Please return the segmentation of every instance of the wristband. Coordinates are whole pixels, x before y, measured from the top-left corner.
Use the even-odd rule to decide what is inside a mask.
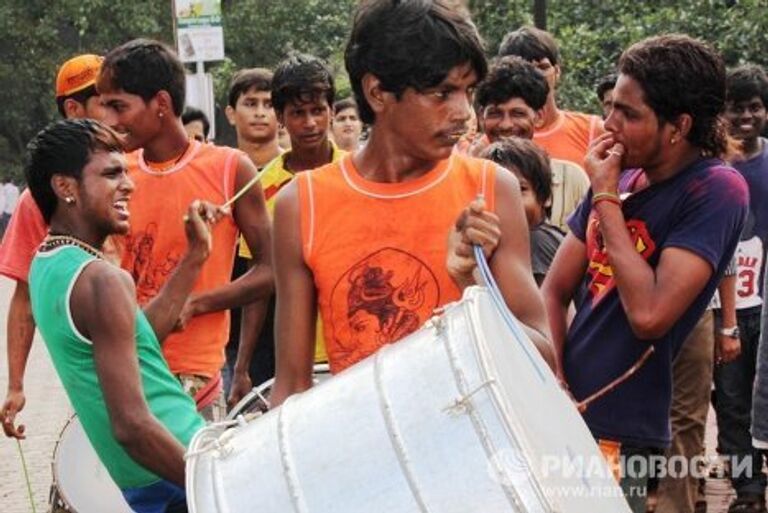
[[[621,206],[621,200],[618,194],[609,192],[601,192],[593,195],[592,202],[593,207],[600,202],[605,201]]]

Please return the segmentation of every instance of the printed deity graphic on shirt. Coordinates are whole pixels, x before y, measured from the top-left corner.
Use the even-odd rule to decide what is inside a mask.
[[[392,248],[384,248],[368,256],[345,273],[334,287],[331,297],[333,315],[331,321],[333,331],[339,341],[340,351],[346,351],[348,358],[359,359],[362,348],[377,347],[399,340],[419,328],[429,317],[438,305],[439,285],[430,268],[412,254]]]

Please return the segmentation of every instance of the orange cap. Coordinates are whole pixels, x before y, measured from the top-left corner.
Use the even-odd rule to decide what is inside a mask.
[[[59,70],[56,81],[56,98],[69,96],[94,84],[98,75],[103,59],[101,56],[90,54],[84,54],[72,58],[64,63]]]

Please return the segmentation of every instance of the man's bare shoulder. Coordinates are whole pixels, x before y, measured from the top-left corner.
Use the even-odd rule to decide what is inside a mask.
[[[115,294],[129,292],[135,296],[135,284],[130,274],[126,271],[108,262],[99,259],[94,261],[86,266],[77,281],[73,290],[73,293],[78,295],[80,299],[90,302],[97,298],[101,298]]]

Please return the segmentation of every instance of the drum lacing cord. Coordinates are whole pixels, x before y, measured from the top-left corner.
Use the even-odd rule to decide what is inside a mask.
[[[465,413],[471,406],[471,398],[481,390],[496,383],[495,379],[492,378],[480,384],[460,398],[455,400],[453,404],[445,407],[441,410],[452,415],[459,415]]]
[[[223,444],[218,436],[209,440],[201,442],[200,448],[186,453],[184,457],[185,461],[215,450],[221,452],[224,456],[231,450],[226,445],[226,440]],[[205,427],[206,430],[218,429],[222,427],[242,426],[245,425],[245,420],[241,415],[236,418],[237,419],[218,422]]]
[[[255,387],[254,386],[253,390],[257,397],[261,400],[262,400],[268,409],[271,409],[271,404],[268,398],[263,394],[261,390]],[[238,415],[237,419],[238,418],[242,418],[242,415]]]
[[[31,508],[33,513],[36,513],[36,507],[34,501],[31,483],[28,469],[25,456],[22,447],[20,439],[16,439],[18,451],[20,456],[21,461],[25,480],[27,488],[28,496]]]
[[[220,443],[218,439],[214,439],[209,442],[202,445],[199,449],[186,453],[184,457],[185,460],[189,460],[194,458],[200,455],[205,454],[214,450],[226,451],[226,449],[223,444]]]
[[[480,245],[474,245],[473,249],[475,258],[480,275],[491,296],[492,300],[505,323],[510,329],[516,342],[518,343],[542,382],[546,382],[546,375],[539,362],[531,352],[531,342],[526,343],[528,338],[519,322],[514,315],[509,309],[497,284],[492,274],[488,263]],[[534,488],[541,499],[548,508],[544,511],[552,512],[556,511],[546,493],[541,489],[539,485],[534,484]],[[519,504],[520,498],[515,494]]]

